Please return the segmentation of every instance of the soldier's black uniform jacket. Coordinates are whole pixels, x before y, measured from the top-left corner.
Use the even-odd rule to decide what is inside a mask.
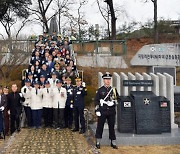
[[[84,96],[87,95],[87,91],[86,87],[80,86],[79,87],[75,86],[74,89],[73,94],[74,92],[74,99],[73,106],[82,107],[84,107]]]
[[[116,105],[115,100],[119,99],[119,96],[116,89],[114,87],[112,91],[111,89],[112,89],[111,85],[110,87],[108,87],[103,86],[99,88],[96,94],[95,99],[95,106],[97,106],[96,111],[100,111],[101,113],[101,114],[106,112],[114,114],[116,113],[115,111],[115,107]],[[113,101],[114,103],[114,105],[112,106],[108,106],[107,104],[103,104],[103,106],[101,106],[100,101],[100,100],[105,98],[110,90],[111,90],[110,94],[108,96],[105,100],[106,101]]]
[[[73,104],[73,97],[74,99],[73,95],[74,97],[73,92],[73,87],[74,89],[73,85],[65,85],[64,88],[66,88],[67,94],[67,96],[66,105],[70,105]]]

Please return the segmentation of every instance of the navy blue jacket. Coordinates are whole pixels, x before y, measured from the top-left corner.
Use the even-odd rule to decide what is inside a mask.
[[[70,86],[65,85],[65,87],[67,91],[67,96],[66,105],[70,105],[73,104],[73,97],[74,99],[73,94],[73,89],[74,91],[73,87],[74,88],[71,84]]]
[[[74,93],[73,91],[74,95],[74,106],[77,107],[84,107],[84,96],[87,95],[87,89],[81,86],[79,87],[75,86],[74,89]]]

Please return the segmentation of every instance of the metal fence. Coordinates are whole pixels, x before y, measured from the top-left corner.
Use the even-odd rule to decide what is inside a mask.
[[[96,53],[100,53],[111,54],[113,56],[124,55],[126,52],[126,41],[124,40],[105,40],[89,41],[79,41],[75,40],[77,41],[72,41],[72,47],[75,53],[85,55],[92,55]]]

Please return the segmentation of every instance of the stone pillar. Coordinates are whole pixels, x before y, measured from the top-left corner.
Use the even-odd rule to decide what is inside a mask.
[[[124,86],[123,85],[123,80],[128,80],[128,77],[125,73],[121,72],[120,75],[120,79],[121,77],[120,82],[121,80],[120,84],[120,88],[121,94],[119,95],[124,96],[128,96],[128,87]]]
[[[99,89],[102,85],[103,87],[103,79],[102,78],[103,74],[100,72],[98,72],[98,87]]]
[[[159,96],[162,96],[167,97],[167,91],[166,78],[163,74],[159,73],[156,74],[159,76]]]
[[[159,96],[159,77],[153,73],[150,73],[151,79],[153,80],[153,84],[152,91],[155,95]]]
[[[151,80],[151,76],[148,74],[144,72],[143,74],[142,72],[144,80]],[[146,87],[145,85],[144,90],[145,91],[152,91],[152,87],[148,86]]]
[[[174,123],[174,84],[173,83],[174,81],[172,76],[166,73],[164,73],[165,78],[166,76],[166,81],[167,89],[166,87],[167,92],[165,93],[167,93],[167,97],[170,101],[170,105],[171,119],[171,128],[178,128],[178,125]]]
[[[116,88],[119,95],[121,94],[120,87],[120,76],[115,72],[114,71],[113,76],[112,82],[113,82],[112,86]],[[115,129],[117,129],[117,114],[116,115],[115,125]],[[117,106],[116,107],[116,113],[117,113]]]
[[[143,77],[140,73],[136,72],[135,74],[136,80],[143,80]],[[135,89],[138,91],[144,91],[144,87],[142,86],[140,86]]]
[[[134,76],[131,72],[130,72],[128,72],[128,80],[136,80],[135,74]],[[128,87],[128,90],[129,96],[131,91],[136,91],[136,86],[130,86],[132,87]]]
[[[112,79],[113,85],[112,83],[113,87],[115,87],[116,88],[119,95],[120,95],[121,91],[120,90],[120,77],[115,71],[113,74],[113,81]]]

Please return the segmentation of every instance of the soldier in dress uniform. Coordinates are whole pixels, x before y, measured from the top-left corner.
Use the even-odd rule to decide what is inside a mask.
[[[87,91],[84,81],[82,85],[82,83],[81,78],[77,78],[75,79],[76,83],[76,86],[74,88],[74,100],[73,105],[74,113],[75,129],[74,127],[73,132],[79,131],[79,117],[80,119],[81,129],[79,133],[81,134],[85,133],[85,126],[84,109],[84,96],[87,95]]]
[[[66,83],[65,87],[67,91],[67,97],[65,109],[65,127],[69,127],[67,128],[72,129],[73,115],[73,85],[71,83],[71,78],[67,77],[69,78],[66,78]]]
[[[112,148],[117,149],[115,132],[114,128],[115,122],[116,108],[115,110],[116,105],[116,101],[119,96],[116,89],[110,86],[111,82],[112,75],[108,72],[102,76],[104,82],[104,86],[100,87],[97,92],[95,98],[95,111],[98,118],[97,125],[96,133],[95,136],[97,140],[96,141],[96,146],[99,150],[100,148],[100,143],[102,136],[103,132],[104,124],[106,121],[107,120],[109,128],[109,138],[111,141],[111,147],[114,147]]]
[[[31,82],[30,79],[26,79],[25,82],[25,87],[24,85],[21,89],[21,92],[24,98],[25,98],[25,102],[24,100],[23,105],[25,113],[27,119],[27,123],[28,127],[32,127],[32,112],[30,107],[31,105],[31,99],[30,90],[33,88],[30,86]]]

